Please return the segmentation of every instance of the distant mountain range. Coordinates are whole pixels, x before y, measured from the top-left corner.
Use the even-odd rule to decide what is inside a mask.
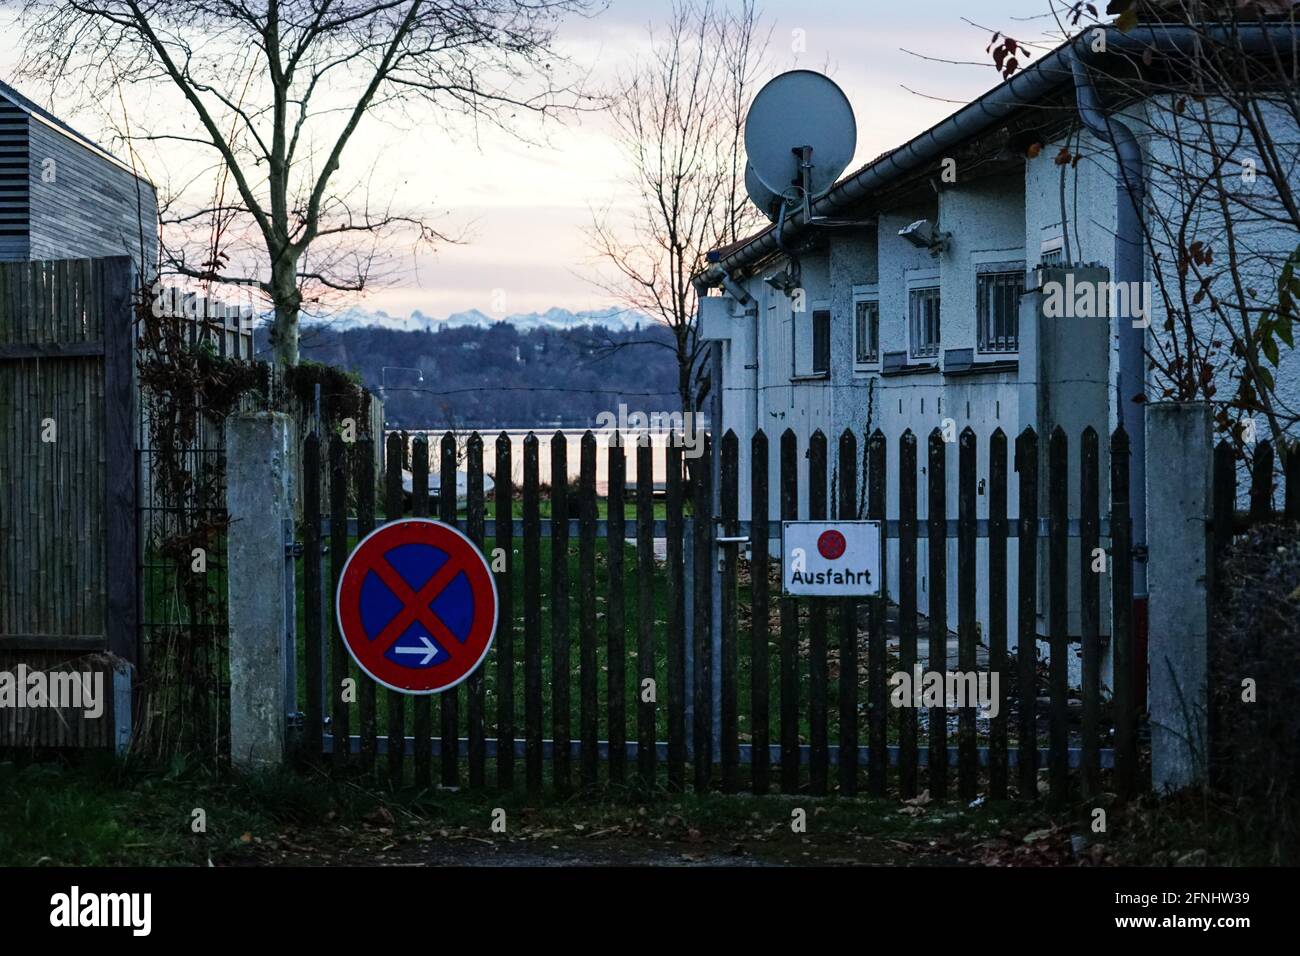
[[[615,308],[574,312],[560,308],[551,308],[543,312],[518,313],[502,316],[490,315],[476,309],[456,313],[440,319],[416,310],[405,316],[391,315],[384,311],[353,308],[327,318],[304,318],[302,324],[306,326],[321,326],[340,332],[361,328],[381,328],[397,331],[437,331],[441,329],[471,327],[486,328],[503,321],[522,331],[537,329],[569,329],[587,326],[601,326],[611,329],[632,331],[650,324],[652,320],[639,312]]]

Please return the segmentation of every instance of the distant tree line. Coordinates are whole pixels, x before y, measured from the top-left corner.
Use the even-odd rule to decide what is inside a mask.
[[[594,427],[597,414],[625,403],[630,410],[667,411],[678,409],[677,374],[670,330],[654,323],[633,331],[589,326],[566,329],[522,329],[501,321],[489,327],[464,326],[430,331],[397,331],[374,325],[338,330],[325,325],[304,327],[301,342],[301,359],[359,373],[366,387],[385,400],[385,417],[390,426],[411,428]],[[259,327],[256,343],[260,355],[269,356],[268,330]]]

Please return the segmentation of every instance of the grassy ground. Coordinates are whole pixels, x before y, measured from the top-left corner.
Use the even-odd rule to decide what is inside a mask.
[[[58,764],[0,765],[0,865],[39,865],[357,863],[524,863],[544,865],[578,862],[777,864],[784,863],[845,863],[948,864],[980,862],[997,853],[1010,854],[1010,862],[1069,863],[1067,831],[1042,812],[1006,805],[965,812],[922,802],[907,806],[891,800],[732,797],[658,794],[646,800],[621,790],[561,802],[532,800],[520,793],[482,795],[442,790],[389,795],[355,781],[336,781],[314,774],[223,778],[178,764],[168,770],[145,770],[106,760],[73,767]],[[794,808],[806,811],[807,832],[795,833],[791,825]],[[196,809],[203,811],[207,832],[192,832]],[[505,833],[491,829],[496,811],[504,812]],[[1040,834],[1026,844],[1025,833]]]
[[[358,780],[335,780],[316,772],[221,777],[179,761],[166,769],[148,769],[105,758],[77,764],[0,762],[0,865],[570,865],[580,864],[707,865],[1222,865],[1296,862],[1278,855],[1261,830],[1243,841],[1242,810],[1198,794],[1110,807],[1106,834],[1091,833],[1089,807],[1051,812],[1041,804],[985,803],[973,808],[921,798],[903,803],[894,798],[653,794],[611,789],[562,801],[530,798],[521,792],[476,794],[440,789],[389,794]],[[804,833],[791,826],[798,810],[807,817]],[[205,826],[197,833],[194,824],[201,809]]]

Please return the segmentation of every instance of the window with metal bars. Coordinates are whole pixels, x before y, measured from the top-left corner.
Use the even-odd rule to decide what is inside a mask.
[[[1025,281],[1023,269],[1014,271],[981,273],[977,277],[977,315],[978,347],[981,352],[1012,352],[1018,350],[1018,323],[1020,299],[1024,291]]]
[[[879,362],[879,302],[875,300],[857,300],[855,304],[855,365],[873,365]]]
[[[940,291],[938,287],[912,289],[909,295],[911,356],[919,358],[934,357],[938,356],[940,345]]]

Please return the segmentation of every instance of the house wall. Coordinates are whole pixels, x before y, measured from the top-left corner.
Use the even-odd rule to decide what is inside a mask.
[[[1008,436],[1010,517],[1019,515],[1013,443],[1022,429],[1033,426],[1040,436],[1040,515],[1046,516],[1047,449],[1050,430],[1059,423],[1068,436],[1070,517],[1080,516],[1079,464],[1082,428],[1092,426],[1098,433],[1102,515],[1108,512],[1109,436],[1119,422],[1117,325],[1112,316],[1093,323],[1042,317],[1038,269],[1046,252],[1058,249],[1077,276],[1107,277],[1115,273],[1116,165],[1110,148],[1084,131],[1048,142],[1018,175],[963,182],[947,185],[934,201],[880,211],[875,230],[828,230],[827,255],[804,270],[809,302],[828,300],[832,313],[831,377],[826,383],[789,384],[789,355],[779,349],[786,297],[754,279],[748,285],[761,303],[759,335],[745,361],[759,364],[761,423],[771,437],[772,517],[777,517],[780,431],[793,426],[799,437],[802,509],[806,508],[806,440],[816,426],[827,431],[833,463],[839,432],[850,426],[860,437],[879,427],[888,439],[887,516],[898,516],[898,439],[906,428],[918,436],[918,513],[925,521],[927,442],[930,431],[950,419],[956,433],[969,425],[977,435],[977,479],[988,479],[988,437],[998,427]],[[942,350],[976,348],[976,271],[980,261],[1025,261],[1027,294],[1022,301],[1019,355],[975,357],[1019,359],[1016,369],[959,377],[936,371],[902,375],[855,371],[853,364],[853,288],[875,283],[879,295],[881,352],[908,350],[908,284],[937,270],[942,298]],[[1275,273],[1298,242],[1294,230],[1239,210],[1230,216],[1241,244],[1257,256],[1242,271],[1275,301]],[[1145,147],[1149,172],[1148,221],[1168,219],[1182,197],[1179,185],[1160,172],[1173,161],[1174,144],[1166,135],[1152,135],[1164,118],[1132,113],[1127,118]],[[953,236],[949,247],[938,259],[898,238],[898,230],[923,217]],[[1300,366],[1285,348],[1277,393],[1283,402],[1300,409]],[[1077,539],[1071,539],[1069,632],[1077,639],[1080,630],[1078,570],[1085,562]],[[1225,225],[1217,213],[1202,211],[1196,220],[1196,237],[1225,248]],[[1110,682],[1109,623],[1110,568],[1101,580],[1104,683]],[[1276,116],[1279,142],[1293,169],[1300,167],[1300,133]],[[1046,548],[1041,541],[1037,630],[1043,635],[1047,625]],[[950,627],[956,624],[956,542],[949,547],[947,608]],[[1009,547],[1011,592],[1008,613],[1010,645],[1016,646],[1016,546]],[[924,524],[918,557],[918,598],[922,613],[928,607]],[[948,447],[948,513],[956,515],[957,447]],[[897,541],[887,551],[887,589],[897,597]],[[1158,296],[1154,301],[1148,350],[1162,330],[1165,312]],[[1166,243],[1159,259],[1173,280],[1178,251]],[[987,629],[988,588],[978,587],[978,619]],[[986,541],[979,541],[977,580],[987,581]],[[728,390],[723,418],[733,414],[742,392]],[[1070,659],[1071,681],[1078,681],[1081,669],[1077,643]],[[1063,148],[1081,157],[1076,165],[1053,162]],[[987,517],[987,496],[978,497],[978,518]],[[1268,437],[1262,416],[1256,423],[1258,435]],[[1155,279],[1157,266],[1148,255],[1148,274]],[[1257,179],[1255,190],[1269,190],[1267,180]],[[1260,205],[1258,192],[1241,200]],[[1220,391],[1236,387],[1225,379]]]

